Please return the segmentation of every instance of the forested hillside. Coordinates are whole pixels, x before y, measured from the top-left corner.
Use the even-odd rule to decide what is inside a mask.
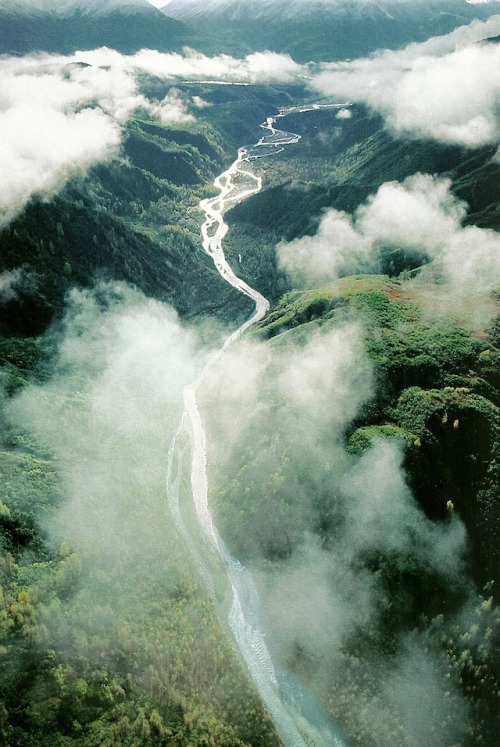
[[[466,744],[494,743],[497,732],[498,662],[496,653],[499,618],[495,604],[499,575],[499,381],[498,294],[484,291],[479,281],[458,293],[432,274],[429,256],[407,241],[381,240],[369,274],[348,275],[314,286],[315,252],[322,252],[318,239],[331,213],[340,223],[346,213],[361,220],[377,202],[381,185],[398,185],[419,171],[446,179],[452,194],[467,204],[462,226],[498,230],[499,165],[493,162],[494,148],[470,149],[395,138],[382,128],[381,120],[354,106],[341,125],[332,110],[287,115],[286,128],[303,134],[298,145],[264,166],[268,189],[235,207],[228,216],[227,253],[237,262],[237,252],[246,247],[240,262],[242,277],[276,300],[267,317],[259,324],[252,341],[235,356],[234,371],[251,367],[248,391],[260,390],[260,406],[256,411],[251,394],[242,396],[230,362],[204,403],[212,432],[213,495],[219,525],[235,554],[261,573],[263,597],[288,593],[307,606],[303,596],[308,583],[327,589],[334,577],[344,595],[355,594],[353,587],[366,572],[377,588],[379,609],[347,634],[333,665],[324,664],[325,647],[318,629],[315,641],[300,624],[291,622],[291,639],[280,646],[288,664],[330,703],[331,711],[354,745],[414,744],[396,708],[381,728],[357,715],[361,702],[376,721],[371,707],[380,700],[390,660],[396,670],[409,634],[436,658],[438,677],[458,688],[446,716],[439,707],[429,719],[429,738],[440,743],[438,720],[459,717],[461,697],[473,718]],[[389,497],[378,498],[376,486],[384,468],[389,486],[395,469],[417,503],[402,509],[426,526],[413,526],[403,545],[393,544],[390,531],[372,524],[379,510],[370,501],[387,501],[386,512],[398,511]],[[302,245],[307,250],[307,288],[293,289],[300,275],[289,275],[279,257]],[[217,446],[228,423],[225,401],[233,405],[238,395],[241,412],[229,454]],[[465,555],[451,539],[458,517],[468,533]],[[365,531],[380,539],[360,539],[350,525],[350,510]],[[364,506],[347,507],[363,484],[367,492]],[[447,561],[439,548],[439,533],[450,532]],[[336,600],[342,613],[356,615],[357,603]],[[331,649],[338,645],[337,621],[331,620]],[[437,543],[434,559],[424,548],[428,542]],[[293,621],[299,612],[291,602],[286,612]],[[344,542],[352,544],[344,557],[338,557]],[[269,623],[271,636],[277,623],[271,611]],[[384,667],[377,663],[381,650],[386,658]],[[322,606],[309,611],[324,618]],[[370,476],[374,482],[374,496],[369,493]],[[304,390],[295,393],[295,379]],[[307,580],[298,581],[299,567]],[[450,721],[444,732],[454,733]]]
[[[360,63],[301,67],[288,57],[257,51],[270,40],[308,60],[307,38],[320,56],[331,39],[320,16],[277,23],[245,23],[238,35],[210,37],[199,48],[252,53],[240,60],[180,49],[198,38],[151,7],[142,8],[148,23],[115,9],[103,17],[95,10],[31,19],[0,2],[9,19],[0,49],[20,55],[38,48],[63,54],[103,44],[116,47],[64,58],[46,55],[0,59],[6,101],[0,119],[5,138],[0,215],[0,742],[9,747],[279,747],[274,712],[267,713],[230,630],[231,591],[227,569],[206,540],[193,505],[192,439],[185,407],[196,388],[205,427],[209,506],[237,573],[252,573],[249,598],[280,679],[309,694],[301,715],[323,708],[353,747],[495,747],[499,732],[500,414],[499,159],[495,76],[485,76],[484,118],[478,123],[474,85],[466,86],[468,120],[443,132],[439,114],[451,110],[463,91],[438,106],[429,91],[432,116],[398,129],[390,97],[378,109],[370,91],[385,71],[383,53]],[[202,201],[219,193],[212,181],[234,161],[238,150],[268,137],[270,157],[253,156],[243,164],[263,179],[259,193],[230,205],[223,250],[236,274],[271,301],[269,312],[230,346],[227,337],[253,313],[254,302],[225,283],[201,245]],[[369,4],[374,37],[357,39],[342,31],[348,57],[393,41],[392,47],[428,36],[429,12],[416,30],[410,12],[396,24],[378,4]],[[498,45],[470,43],[464,67],[472,77]],[[482,3],[466,3],[466,19],[492,14]],[[342,95],[349,74],[358,88],[350,101]],[[421,72],[434,52],[427,46],[414,67]],[[257,181],[240,171],[242,192]],[[454,28],[456,19],[445,17],[439,29]],[[402,75],[413,67],[402,50]],[[88,151],[77,148],[94,128]],[[383,91],[400,90],[389,75]],[[28,135],[17,139],[20,120]]]
[[[379,49],[396,49],[409,43],[446,33],[477,18],[485,19],[498,12],[498,2],[470,2],[466,0],[413,0],[412,4],[399,0],[388,0],[382,4],[372,0],[320,0],[313,3],[307,0],[240,0],[236,3],[232,0],[207,2],[203,0],[171,0],[162,10],[166,15],[181,21],[201,36],[202,49],[212,53],[227,52],[238,55],[253,51],[269,50],[291,54],[294,59],[301,62],[335,60],[365,56]]]
[[[179,51],[186,45],[194,46],[200,43],[200,36],[180,22],[163,16],[145,0],[130,0],[126,3],[103,0],[96,2],[73,0],[66,2],[38,2],[34,0],[1,0],[0,5],[0,53],[21,55],[38,51],[68,54],[76,50],[93,49],[103,46],[119,50],[129,55],[145,48],[167,51]]]
[[[199,250],[197,203],[212,191],[211,182],[231,156],[218,131],[208,124],[174,127],[137,119],[130,123],[124,146],[126,160],[94,168],[87,177],[74,179],[51,201],[36,199],[0,235],[2,290],[0,352],[2,389],[1,478],[1,612],[0,743],[7,745],[32,745],[205,744],[232,745],[277,744],[272,725],[243,673],[204,589],[186,559],[174,530],[165,520],[164,495],[165,451],[152,458],[156,448],[150,439],[164,439],[160,422],[144,433],[135,415],[137,433],[131,438],[120,432],[110,412],[105,440],[97,436],[89,383],[78,369],[64,393],[57,384],[47,403],[58,401],[65,431],[74,415],[81,431],[68,452],[61,456],[60,444],[16,425],[9,400],[25,388],[49,385],[68,373],[58,344],[70,321],[63,316],[74,301],[76,318],[87,288],[97,287],[95,310],[105,328],[121,305],[138,304],[147,297],[170,303],[184,318],[212,317],[226,323],[248,313],[251,308],[226,287]],[[108,471],[121,519],[100,521],[121,538],[118,544],[109,537],[80,543],[53,528],[67,500],[67,459],[79,470],[90,460],[97,472]],[[105,333],[100,345],[92,350],[94,376],[103,375],[104,354],[111,344]],[[84,313],[77,334],[86,349],[94,334]],[[87,439],[97,439],[93,456],[83,446]],[[87,506],[98,513],[100,489]],[[174,415],[158,407],[168,420]],[[137,452],[137,437],[144,442]]]

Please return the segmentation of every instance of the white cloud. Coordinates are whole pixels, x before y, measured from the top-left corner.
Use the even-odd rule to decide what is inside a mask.
[[[163,479],[168,445],[178,425],[181,412],[183,387],[195,375],[200,346],[196,335],[182,325],[172,309],[120,283],[99,285],[95,291],[73,291],[70,297],[53,378],[43,386],[30,386],[9,403],[9,412],[14,421],[37,432],[57,457],[66,497],[47,529],[51,537],[60,533],[79,551],[91,556],[96,564],[103,563],[112,546],[115,556],[136,558],[141,547],[147,564],[153,562],[156,552],[154,542],[165,542],[165,534],[156,530],[166,518]],[[79,401],[77,418],[71,403],[76,391]]]
[[[363,102],[384,116],[388,127],[397,134],[405,134],[473,147],[500,141],[500,44],[476,44],[480,39],[500,34],[500,16],[496,16],[486,22],[475,22],[444,37],[436,37],[422,44],[412,44],[400,51],[385,51],[368,58],[322,66],[322,71],[313,79],[312,87],[324,94]]]
[[[208,78],[223,82],[240,81],[249,83],[291,80],[302,68],[289,57],[272,53],[256,53],[241,61],[222,54],[212,59],[188,49],[183,55],[144,50],[129,58],[111,49],[103,49],[77,53],[69,57],[44,55],[0,59],[0,227],[5,225],[20,213],[33,195],[50,198],[75,174],[84,173],[93,165],[116,157],[120,151],[123,126],[135,110],[144,110],[164,123],[183,123],[195,120],[190,108],[200,108],[206,105],[200,98],[182,97],[178,90],[171,89],[162,101],[148,100],[140,91],[140,75],[146,73],[170,81],[180,77],[194,80]]]
[[[340,109],[336,116],[337,119],[346,120],[351,119],[352,117],[352,113],[350,109],[346,108],[341,108],[343,109]]]
[[[356,228],[350,216],[346,213],[330,209],[322,218],[317,233],[313,236],[305,236],[287,243],[280,243],[277,248],[280,265],[290,275],[293,282],[298,285],[313,285],[331,281],[341,274],[349,274],[372,269],[371,244]]]
[[[375,194],[352,215],[331,209],[325,213],[316,234],[278,245],[278,253],[281,264],[296,283],[309,285],[327,282],[339,276],[364,271],[378,271],[381,251],[382,247],[398,247],[427,254],[434,262],[433,267],[454,289],[486,292],[497,288],[500,275],[500,235],[495,231],[472,226],[462,227],[461,222],[466,214],[466,205],[451,194],[449,180],[416,173],[402,183],[390,182],[383,184]]]
[[[171,89],[165,98],[156,105],[152,103],[149,107],[150,112],[163,123],[179,123],[195,121],[195,117],[189,113],[187,102],[181,97],[180,92],[176,89]]]
[[[419,558],[423,565],[456,581],[463,570],[461,558],[465,545],[465,527],[455,516],[448,524],[436,524],[427,519],[415,501],[406,483],[406,478],[402,466],[402,449],[391,441],[380,439],[342,476],[341,489],[346,499],[345,542],[342,553],[346,559],[370,551],[376,551],[383,547],[385,552],[392,554],[410,553]]]
[[[33,194],[49,197],[59,190],[72,175],[84,172],[95,163],[108,160],[118,154],[121,141],[121,125],[138,102],[133,86],[122,73],[67,65],[67,60],[42,56],[41,58],[5,59],[0,62],[0,82],[2,93],[0,101],[0,225],[7,223],[21,211]]]
[[[153,50],[142,50],[133,55],[125,56],[113,50],[103,48],[96,50],[76,53],[74,58],[92,65],[111,66],[132,72],[142,72],[164,79],[212,80],[223,82],[243,82],[247,83],[270,82],[290,82],[298,75],[303,74],[306,68],[296,62],[288,55],[271,52],[258,52],[241,59],[222,54],[213,57],[209,57],[194,50],[186,48],[183,54],[175,53],[163,53]]]
[[[403,448],[387,440],[376,440],[371,448],[358,457],[347,455],[342,441],[345,430],[372,396],[372,367],[365,350],[362,331],[356,323],[337,328],[326,324],[302,336],[300,328],[290,333],[284,345],[245,340],[230,348],[207,378],[202,405],[209,436],[212,498],[222,517],[233,508],[230,522],[219,526],[234,549],[248,553],[258,569],[254,573],[261,598],[263,626],[278,661],[294,663],[323,693],[332,692],[331,681],[341,682],[335,693],[353,703],[352,724],[360,724],[377,744],[393,744],[395,732],[399,744],[412,744],[420,721],[428,743],[444,747],[451,732],[460,734],[466,720],[464,701],[456,693],[452,708],[443,695],[453,689],[440,668],[438,656],[430,657],[424,641],[416,640],[409,656],[406,640],[401,641],[401,652],[385,659],[357,653],[352,658],[363,670],[363,680],[345,665],[353,638],[361,631],[363,642],[380,628],[393,600],[387,590],[384,565],[375,573],[371,562],[383,556],[396,569],[404,562],[454,588],[467,585],[463,572],[465,528],[454,514],[445,522],[429,521],[410,492],[402,466]],[[267,559],[270,546],[278,549],[272,562],[260,563],[262,551]],[[399,724],[388,740],[387,722]],[[454,715],[454,723],[442,722],[442,718]],[[316,535],[318,525],[328,528]],[[371,691],[367,680],[376,684]]]
[[[199,109],[207,108],[211,106],[211,104],[199,96],[193,96],[192,99],[193,106],[194,106]]]

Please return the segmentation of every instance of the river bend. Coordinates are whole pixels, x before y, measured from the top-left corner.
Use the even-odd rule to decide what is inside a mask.
[[[250,571],[231,555],[219,535],[213,520],[208,501],[206,437],[197,402],[197,393],[210,370],[232,343],[254,324],[262,319],[269,309],[269,301],[237,276],[225,258],[222,243],[228,229],[223,217],[228,209],[245,198],[260,191],[263,179],[248,169],[251,160],[277,154],[286,146],[298,142],[300,135],[276,129],[274,118],[270,117],[261,127],[266,132],[256,144],[239,148],[237,159],[229,168],[214,180],[220,194],[199,204],[206,217],[201,228],[203,249],[212,259],[216,268],[224,280],[255,302],[255,310],[248,320],[232,333],[204,367],[197,379],[184,388],[184,413],[170,448],[167,469],[167,492],[170,512],[191,554],[209,594],[216,602],[213,577],[183,518],[179,503],[180,479],[183,461],[186,456],[186,433],[189,437],[191,453],[191,491],[196,514],[201,530],[209,545],[225,565],[231,596],[228,623],[240,654],[285,747],[346,747],[346,743],[326,711],[293,675],[276,668],[269,651],[261,628],[259,599]]]

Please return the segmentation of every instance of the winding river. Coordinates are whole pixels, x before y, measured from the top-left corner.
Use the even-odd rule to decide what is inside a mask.
[[[183,537],[209,593],[216,602],[214,582],[205,554],[200,551],[182,515],[179,500],[182,466],[187,453],[191,453],[191,487],[193,502],[200,528],[210,548],[224,564],[231,593],[228,623],[240,654],[285,747],[346,747],[346,743],[326,711],[296,677],[276,667],[269,652],[261,627],[259,598],[250,571],[231,555],[221,538],[213,521],[208,501],[206,437],[197,402],[197,392],[203,384],[209,371],[229,347],[250,327],[264,317],[269,308],[269,302],[259,293],[236,275],[226,260],[222,246],[228,227],[223,218],[227,209],[261,189],[263,180],[248,169],[249,161],[278,153],[287,145],[298,142],[300,135],[275,129],[276,120],[270,117],[261,127],[266,131],[256,145],[241,147],[233,164],[215,180],[214,184],[219,190],[218,196],[199,203],[206,217],[201,229],[204,250],[212,259],[216,268],[225,281],[255,302],[255,310],[249,319],[231,334],[208,362],[194,382],[184,388],[184,415],[170,447],[167,469],[167,491],[170,511],[178,529]]]

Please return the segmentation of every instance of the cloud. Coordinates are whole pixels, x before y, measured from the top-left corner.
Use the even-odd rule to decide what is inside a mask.
[[[75,58],[91,65],[110,66],[124,70],[138,71],[166,80],[184,79],[189,80],[212,80],[220,82],[266,83],[279,82],[290,82],[306,71],[306,67],[295,62],[289,55],[270,52],[255,52],[241,59],[224,54],[209,57],[192,49],[186,48],[183,54],[175,53],[163,53],[153,50],[142,50],[133,55],[127,56],[106,48],[96,50],[76,53]]]
[[[303,336],[299,328],[272,344],[246,340],[231,348],[211,374],[203,394],[202,411],[207,422],[212,500],[218,507],[219,526],[230,547],[252,568],[262,603],[262,617],[267,642],[280,663],[300,673],[316,692],[332,692],[353,704],[347,722],[352,735],[360,731],[374,744],[418,744],[431,743],[445,747],[450,734],[461,735],[467,722],[467,709],[444,673],[437,651],[429,653],[429,642],[420,637],[397,639],[397,650],[385,658],[362,651],[364,641],[388,634],[384,627],[395,592],[384,584],[384,565],[376,566],[377,559],[383,558],[397,576],[397,568],[434,581],[437,588],[465,588],[463,559],[466,543],[464,526],[454,514],[441,524],[429,520],[418,506],[405,480],[402,449],[393,442],[378,439],[362,456],[354,457],[345,451],[343,434],[373,395],[372,367],[366,354],[362,330],[356,323],[334,328],[326,323]],[[348,672],[346,661],[358,655],[363,674]],[[389,738],[388,723],[394,728]]]
[[[144,557],[142,563],[153,564],[158,543],[166,538],[152,526],[160,527],[165,517],[164,477],[166,456],[171,438],[178,425],[183,406],[182,387],[195,376],[200,347],[196,335],[184,327],[172,309],[122,284],[100,284],[94,291],[73,291],[70,298],[54,376],[45,385],[28,387],[8,405],[8,416],[11,421],[34,432],[56,458],[66,497],[65,501],[48,521],[46,531],[54,540],[68,539],[76,551],[105,569],[118,555],[128,569],[127,559]]]
[[[18,287],[23,275],[23,270],[20,268],[17,269],[0,273],[0,303],[5,303],[16,299]]]
[[[461,743],[468,731],[468,708],[453,682],[447,679],[437,652],[428,646],[428,642],[415,633],[410,633],[401,639],[401,651],[394,665],[380,670],[376,696],[364,702],[353,715],[367,736],[374,732],[382,736],[382,742],[386,739],[388,744],[394,743],[395,735],[409,735],[408,743],[415,747],[424,747],[429,744],[438,747]]]
[[[338,525],[335,531],[335,541],[327,547],[322,546],[318,537],[304,532],[303,538],[289,559],[277,564],[271,572],[259,574],[259,582],[264,590],[264,605],[269,611],[268,623],[281,648],[282,656],[287,657],[295,645],[322,659],[320,666],[330,667],[356,632],[376,627],[383,607],[384,592],[377,575],[372,573],[366,563],[368,557],[382,553],[388,556],[414,558],[423,568],[444,578],[449,586],[463,583],[463,557],[466,539],[464,525],[454,515],[448,524],[436,524],[427,519],[416,503],[406,483],[402,463],[402,450],[393,443],[379,439],[360,459],[350,462],[341,456],[341,448],[337,446],[336,470],[340,473],[329,487],[335,496]],[[300,470],[302,481],[312,480],[304,460],[296,459],[296,465],[290,465],[290,472]],[[318,389],[316,398],[323,408],[327,407],[326,398]],[[293,484],[295,479],[289,474],[287,479]],[[314,419],[309,426],[317,425]]]
[[[277,249],[280,263],[296,284],[313,285],[331,281],[341,275],[377,271],[380,267],[381,250],[385,248],[398,248],[424,255],[433,260],[432,272],[458,291],[491,291],[497,287],[500,270],[500,237],[496,231],[470,226],[462,227],[461,223],[466,214],[466,205],[451,193],[449,180],[416,173],[401,183],[388,181],[351,216],[341,211],[328,210],[323,217],[316,234],[279,244]]]
[[[343,109],[340,109],[336,116],[337,119],[346,120],[351,119],[352,117],[352,113],[350,109],[346,108],[341,108]]]
[[[473,147],[500,142],[500,44],[477,44],[479,40],[500,34],[500,16],[496,16],[485,22],[474,22],[443,37],[436,37],[422,44],[412,44],[400,51],[385,51],[364,59],[323,65],[321,72],[313,77],[312,87],[323,94],[365,103],[384,117],[388,128],[396,134],[422,138],[431,138],[443,142]]]
[[[209,78],[221,82],[242,81],[247,83],[289,81],[303,69],[288,56],[271,53],[255,53],[242,60],[223,55],[210,58],[188,49],[183,55],[144,50],[133,56],[125,56],[116,51],[104,48],[98,50],[76,53],[70,57],[43,55],[0,59],[0,229],[19,214],[34,195],[48,199],[59,191],[72,176],[86,173],[91,166],[119,157],[124,124],[136,110],[143,111],[165,123],[178,124],[195,121],[191,109],[206,107],[202,99],[183,96],[172,87],[162,101],[148,99],[141,91],[141,76],[147,74],[172,82],[178,79],[196,80]]]
[[[112,68],[104,69],[71,63],[70,58],[42,55],[38,57],[5,58],[0,61],[0,81],[2,93],[0,99],[0,225],[5,225],[22,210],[33,194],[50,199],[73,175],[84,173],[94,164],[108,161],[119,154],[123,125],[136,108],[149,106],[147,100],[139,94],[135,81],[126,72]]]
[[[359,556],[382,549],[389,554],[410,554],[419,559],[422,565],[457,582],[462,576],[463,566],[460,561],[465,545],[465,530],[463,524],[454,516],[448,525],[435,524],[427,519],[417,505],[407,485],[402,465],[402,450],[392,442],[380,440],[355,463],[353,467],[347,470],[341,479],[341,491],[346,503],[346,518],[344,528],[345,542],[340,553],[352,562]]]
[[[199,96],[193,96],[192,99],[193,104],[196,108],[201,109],[210,107],[212,105]]]
[[[120,129],[118,123],[101,108],[92,106],[97,90],[71,78],[65,78],[62,68],[57,73],[44,71],[43,66],[30,68],[22,64],[18,67],[14,60],[0,61],[0,81],[2,88],[0,104],[0,226],[6,224],[20,212],[33,194],[49,197],[60,189],[71,175],[84,172],[95,163],[108,160],[118,153],[120,142]]]
[[[224,449],[216,454],[222,466],[233,458],[232,443],[236,447],[245,437],[254,424],[266,419],[269,398],[279,402],[287,401],[288,412],[294,421],[295,433],[305,438],[304,443],[314,445],[328,432],[336,438],[372,393],[371,365],[364,355],[363,333],[359,325],[347,325],[339,329],[323,331],[308,336],[307,344],[288,347],[282,351],[248,340],[225,352],[223,369],[216,368],[210,374],[203,395],[211,426],[217,434],[224,434]],[[320,390],[331,404],[325,410],[323,400],[317,396]],[[300,415],[308,411],[308,416],[300,426]],[[241,408],[242,417],[234,417],[234,411]],[[217,444],[221,439],[216,435],[213,440]],[[224,391],[224,398],[219,397],[220,391]],[[313,422],[318,428],[309,428]]]
[[[277,649],[283,661],[288,659],[295,648],[302,650],[319,662],[316,673],[320,679],[325,675],[325,671],[337,665],[340,653],[348,637],[368,623],[376,605],[376,593],[369,574],[351,567],[345,562],[338,563],[338,556],[322,548],[319,541],[311,535],[300,545],[287,562],[277,565],[269,573],[257,573],[259,585],[262,590],[267,633],[276,641]]]
[[[162,101],[157,104],[151,104],[149,107],[150,112],[164,124],[171,123],[177,124],[195,121],[195,117],[188,112],[188,104],[177,89],[172,88]],[[196,107],[200,105],[195,103]]]

